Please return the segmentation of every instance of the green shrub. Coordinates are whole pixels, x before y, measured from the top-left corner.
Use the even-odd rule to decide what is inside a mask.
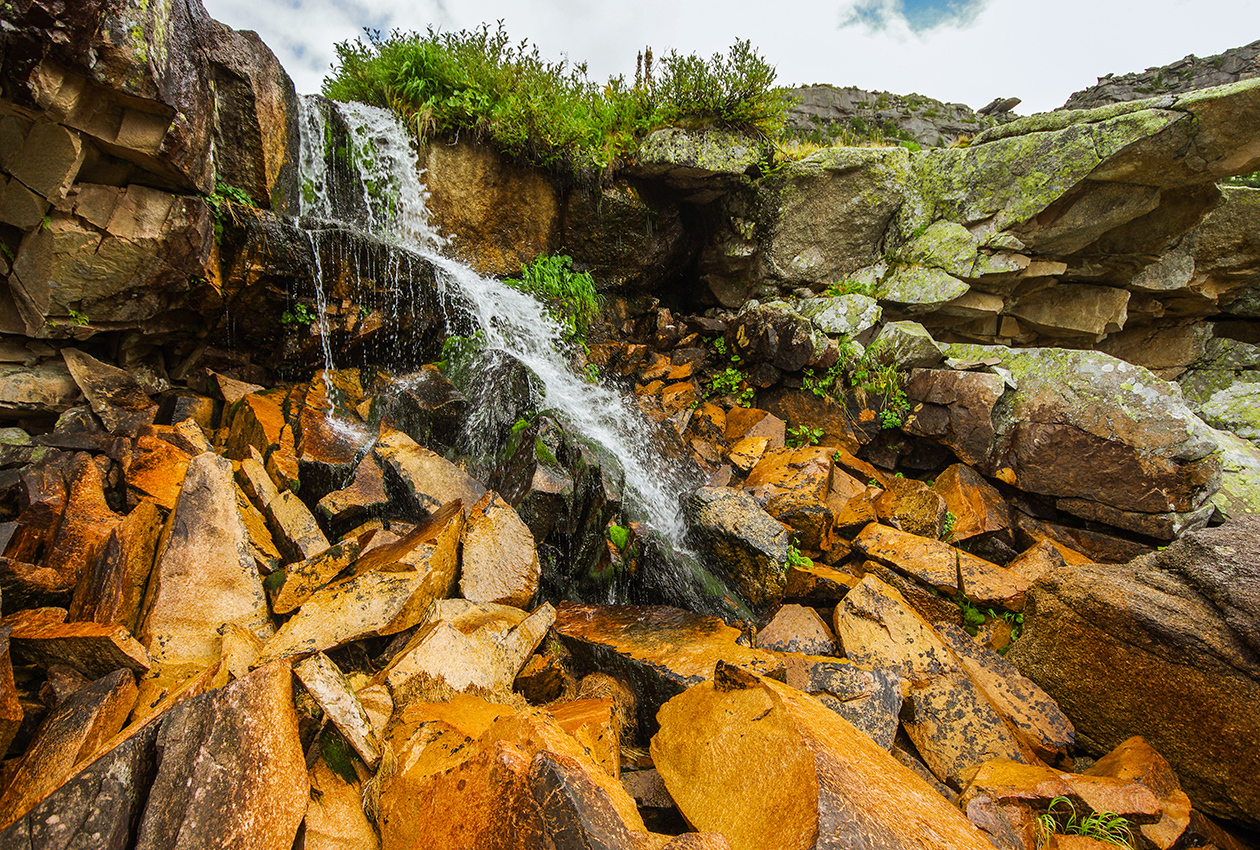
[[[337,64],[322,86],[325,95],[335,100],[354,100],[395,110],[422,140],[431,136],[468,133],[519,160],[578,177],[604,169],[636,147],[638,140],[654,129],[670,125],[721,126],[770,135],[780,131],[791,100],[785,88],[773,87],[775,72],[746,42],[736,42],[725,57],[718,53],[708,60],[672,53],[661,62],[659,82],[652,78],[650,49],[633,87],[618,75],[601,86],[587,78],[585,65],[546,61],[528,41],[512,43],[501,24],[492,32],[487,25],[457,32],[391,32],[387,38],[369,29],[365,39],[337,43]]]
[[[560,324],[564,338],[569,344],[581,344],[585,341],[591,321],[598,315],[600,300],[590,273],[573,271],[571,257],[564,255],[542,255],[531,263],[522,265],[520,278],[506,278],[505,283],[538,299],[548,305],[550,314]]]

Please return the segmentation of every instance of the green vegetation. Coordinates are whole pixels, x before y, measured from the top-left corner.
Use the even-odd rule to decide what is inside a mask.
[[[868,282],[863,283],[851,280],[835,281],[826,288],[825,295],[832,297],[850,294],[858,294],[873,298],[874,290],[874,282]]]
[[[710,380],[708,389],[705,394],[706,398],[715,396],[734,395],[738,406],[746,406],[752,402],[755,390],[750,386],[745,386],[745,375],[733,366],[729,366],[720,373],[716,375]],[[731,361],[736,361],[739,357],[733,357]]]
[[[817,445],[826,432],[822,427],[813,427],[803,424],[787,430],[786,444],[790,447],[812,446]]]
[[[788,549],[786,565],[790,567],[808,568],[813,566],[813,561],[808,557],[801,554],[795,543],[790,543]]]
[[[1227,178],[1221,182],[1225,185],[1230,186],[1254,188],[1260,188],[1260,171],[1256,171],[1248,174]]]
[[[304,327],[308,327],[316,320],[316,316],[306,304],[297,303],[291,310],[287,310],[282,313],[280,321],[285,325],[300,325]]]
[[[629,528],[615,524],[610,524],[607,529],[607,535],[609,539],[618,550],[624,550],[627,545],[629,537]]]
[[[504,282],[516,289],[532,296],[546,304],[553,319],[560,325],[565,341],[571,345],[584,344],[591,322],[598,314],[600,303],[591,275],[586,272],[575,272],[572,267],[572,259],[566,255],[543,255],[535,259],[532,264],[522,265],[520,278],[508,278]]]
[[[940,541],[949,542],[953,536],[957,520],[956,515],[951,511],[946,511],[943,527],[940,536]]]
[[[341,42],[336,47],[338,60],[322,91],[333,100],[355,100],[395,110],[420,138],[468,133],[519,160],[576,176],[605,169],[633,149],[648,132],[665,126],[722,127],[773,137],[780,132],[790,100],[786,88],[774,87],[775,71],[746,41],[738,41],[726,52],[707,59],[673,52],[662,58],[655,76],[650,48],[641,55],[634,85],[617,76],[601,86],[587,78],[585,65],[546,61],[529,42],[512,43],[501,23],[493,32],[487,25],[457,32],[393,32],[387,37],[369,30],[365,39]]]
[[[901,374],[893,364],[881,363],[881,355],[877,345],[871,345],[855,366],[850,376],[851,386],[865,395],[870,394],[878,396],[882,402],[882,408],[879,412],[881,428],[888,429],[899,427],[905,423],[910,407],[904,388]]]
[[[842,386],[840,379],[843,374],[843,359],[832,366],[821,375],[816,374],[813,369],[809,368],[802,369],[802,388],[821,398],[835,398],[838,391]]]
[[[1010,628],[1010,639],[1012,643],[1018,639],[1022,633],[1024,618],[1023,613],[1008,611],[1000,611],[991,607],[983,609],[977,606],[961,592],[950,599],[962,609],[964,631],[974,637],[978,634],[979,627],[990,621],[1001,620],[1005,621]],[[1005,655],[1006,648],[998,651]]]
[[[1056,796],[1050,802],[1045,812],[1036,817],[1036,824],[1039,847],[1048,843],[1052,834],[1079,835],[1120,847],[1131,848],[1135,846],[1131,827],[1127,819],[1113,812],[1103,811],[1080,816],[1071,800],[1063,796]],[[1055,814],[1056,807],[1060,808],[1062,814]]]

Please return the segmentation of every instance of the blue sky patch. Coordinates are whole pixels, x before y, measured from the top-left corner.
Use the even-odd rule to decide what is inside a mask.
[[[897,18],[902,18],[913,32],[920,33],[943,26],[965,26],[973,20],[985,4],[986,0],[860,0],[849,10],[848,17],[841,22],[841,28],[857,24],[872,30],[882,30]]]

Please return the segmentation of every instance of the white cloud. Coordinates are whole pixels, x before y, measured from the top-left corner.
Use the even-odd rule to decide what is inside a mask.
[[[512,38],[533,40],[547,58],[587,61],[593,78],[633,73],[636,52],[649,43],[659,55],[669,49],[706,54],[724,50],[737,38],[748,38],[779,71],[780,81],[787,84],[829,83],[904,93],[913,92],[977,107],[1000,95],[1022,97],[1021,113],[1056,108],[1074,91],[1092,84],[1098,76],[1166,64],[1193,52],[1204,57],[1250,41],[1260,30],[1260,4],[1249,0],[1150,0],[1136,7],[1130,0],[1061,0],[1037,4],[1024,0],[904,0],[784,0],[770,5],[760,0],[644,0],[634,5],[618,0],[204,0],[211,15],[239,29],[255,29],[275,51],[301,91],[316,91],[334,58],[334,42],[359,36],[362,27],[424,30],[429,25],[454,30],[503,19]],[[859,6],[882,10],[881,27],[841,26]],[[956,11],[932,26],[930,14],[940,9]]]

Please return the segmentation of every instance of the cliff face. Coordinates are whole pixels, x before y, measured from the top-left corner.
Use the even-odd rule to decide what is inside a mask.
[[[788,114],[787,129],[806,136],[837,140],[850,139],[852,144],[877,135],[893,141],[912,141],[923,147],[945,147],[964,137],[973,136],[992,126],[1011,119],[1010,110],[1014,104],[994,102],[1006,108],[984,115],[962,104],[946,103],[916,94],[902,95],[829,85],[813,85],[795,89],[791,92],[799,101]]]

